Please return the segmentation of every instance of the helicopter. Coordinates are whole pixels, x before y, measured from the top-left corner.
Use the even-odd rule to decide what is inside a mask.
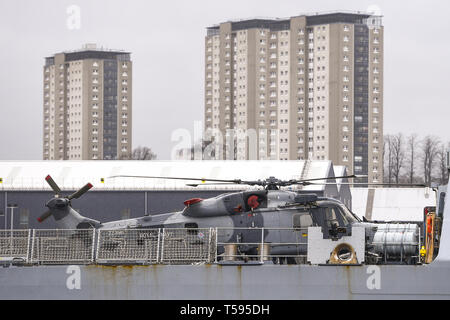
[[[90,182],[74,193],[66,197],[61,196],[61,190],[49,174],[45,179],[55,193],[54,198],[47,202],[48,211],[39,217],[37,221],[42,222],[53,215],[58,227],[64,229],[85,229],[89,228],[113,230],[132,229],[145,230],[159,228],[172,228],[194,230],[209,228],[218,228],[222,230],[218,236],[218,243],[239,243],[239,253],[250,255],[257,253],[257,246],[249,244],[261,243],[262,229],[264,242],[271,243],[271,256],[305,255],[307,249],[308,227],[321,227],[323,238],[336,241],[345,236],[351,236],[353,227],[361,227],[365,229],[369,248],[374,247],[371,243],[375,237],[378,224],[358,217],[340,201],[332,198],[280,189],[284,187],[314,185],[321,181],[333,179],[347,179],[360,178],[360,176],[352,175],[337,177],[300,180],[280,180],[274,177],[255,181],[173,177],[135,176],[111,176],[110,179],[123,178],[171,179],[197,181],[186,185],[193,187],[206,184],[217,185],[227,185],[232,184],[261,187],[257,189],[226,193],[207,199],[195,198],[186,200],[182,211],[104,223],[83,216],[71,207],[71,200],[79,198],[94,186]],[[378,256],[380,249],[372,254]],[[283,228],[291,232],[282,232]]]

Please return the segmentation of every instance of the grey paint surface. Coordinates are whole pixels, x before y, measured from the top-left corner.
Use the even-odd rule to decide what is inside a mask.
[[[222,266],[218,265],[204,266],[171,266],[165,265],[123,267],[89,266],[80,266],[80,289],[75,288],[71,289],[69,284],[73,266],[11,267],[0,270],[0,281],[2,285],[0,292],[0,299],[178,299],[206,300],[213,299],[255,299],[260,300],[275,299],[292,300],[307,299],[450,299],[450,283],[448,279],[450,264],[446,263],[428,266],[379,266],[375,267],[380,276],[380,289],[369,289],[373,273],[372,266],[353,266],[349,267],[333,266],[284,266],[274,265],[252,266]]]
[[[59,266],[13,267],[0,269],[0,299],[189,299],[194,300],[223,299],[255,299],[259,300],[274,299],[400,299],[450,299],[450,220],[445,218],[450,216],[450,206],[445,206],[443,214],[443,224],[439,255],[432,264],[411,266],[397,265],[328,266],[306,265],[283,265],[237,266],[203,265],[176,266],[166,265],[138,266]],[[445,200],[448,204],[449,198],[448,194]]]

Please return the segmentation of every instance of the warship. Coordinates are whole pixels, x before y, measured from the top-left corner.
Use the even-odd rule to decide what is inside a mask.
[[[371,221],[360,221],[355,217],[338,201],[310,195],[293,196],[284,202],[279,190],[266,190],[267,198],[255,198],[255,194],[240,192],[252,207],[240,216],[258,216],[260,204],[275,203],[283,212],[293,208],[311,212],[331,203],[340,207],[347,222],[354,218],[350,228],[311,224],[305,229],[294,224],[294,228],[254,226],[232,224],[220,227],[186,224],[180,229],[177,220],[202,211],[201,206],[208,212],[221,209],[213,201],[235,201],[220,196],[213,199],[193,199],[186,201],[183,212],[162,215],[154,221],[146,217],[99,225],[97,221],[83,217],[70,207],[70,201],[79,197],[91,187],[87,185],[66,198],[57,195],[47,203],[49,211],[39,218],[43,220],[53,215],[56,220],[64,221],[65,229],[47,230],[4,230],[0,232],[0,299],[77,300],[124,300],[272,300],[421,299],[437,300],[450,298],[450,208],[446,185],[436,188],[436,207],[425,207],[423,224]],[[57,191],[53,180],[47,176],[47,182]],[[301,214],[297,219],[300,224],[306,220]],[[163,224],[168,221],[176,221],[173,226]],[[247,242],[242,240],[242,234],[247,235]],[[276,189],[272,183],[268,189]],[[73,223],[80,224],[75,229]]]

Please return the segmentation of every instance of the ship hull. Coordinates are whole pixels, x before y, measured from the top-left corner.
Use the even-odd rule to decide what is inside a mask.
[[[262,265],[247,266],[227,265],[161,265],[139,266],[59,266],[9,267],[0,269],[0,299],[44,299],[48,300],[69,299],[120,299],[187,300],[281,300],[336,299],[450,299],[450,263],[441,263],[427,265],[405,266],[396,265],[360,266]]]

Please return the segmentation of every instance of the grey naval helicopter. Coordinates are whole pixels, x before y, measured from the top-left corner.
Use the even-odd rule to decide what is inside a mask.
[[[263,180],[252,181],[193,178],[137,176],[113,176],[108,178],[142,178],[188,180],[201,182],[187,186],[196,187],[202,184],[221,185],[235,184],[261,187],[261,189],[240,191],[222,194],[208,199],[195,198],[186,200],[182,211],[117,221],[103,222],[84,217],[71,207],[71,201],[80,197],[94,186],[89,183],[68,197],[61,196],[61,190],[49,174],[45,179],[55,193],[54,197],[45,204],[49,210],[39,217],[37,221],[42,222],[51,216],[55,219],[58,228],[65,229],[136,229],[144,233],[148,230],[156,228],[185,228],[192,231],[205,228],[219,228],[224,230],[218,234],[218,243],[243,243],[238,247],[239,253],[250,256],[256,254],[257,246],[247,244],[261,242],[261,230],[264,230],[264,243],[272,243],[271,256],[282,256],[306,254],[307,234],[308,227],[321,227],[324,239],[338,240],[344,236],[350,236],[354,227],[364,227],[366,231],[366,248],[375,248],[369,255],[378,259],[386,248],[377,248],[373,244],[379,223],[361,219],[347,208],[342,202],[333,198],[321,197],[315,194],[306,194],[279,188],[300,185],[329,184],[316,182],[333,179],[361,178],[361,176],[352,175],[340,177],[322,178],[303,180],[280,180],[273,177]],[[282,229],[290,229],[292,232],[281,232]],[[275,244],[287,243],[292,245],[277,245]],[[224,253],[223,246],[218,253]],[[343,255],[348,256],[349,252],[345,251]],[[355,186],[359,183],[347,183]]]

